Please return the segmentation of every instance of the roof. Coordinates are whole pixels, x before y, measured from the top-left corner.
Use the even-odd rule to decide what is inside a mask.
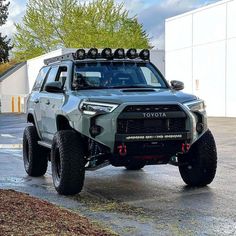
[[[0,82],[1,82],[7,78],[15,72],[25,65],[26,65],[26,62],[21,62],[23,63],[18,63],[13,66],[0,75]]]

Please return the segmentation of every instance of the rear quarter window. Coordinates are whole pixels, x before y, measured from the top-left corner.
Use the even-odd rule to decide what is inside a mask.
[[[43,83],[43,82],[47,75],[50,69],[50,67],[43,67],[40,71],[37,77],[34,85],[32,91],[39,91]]]

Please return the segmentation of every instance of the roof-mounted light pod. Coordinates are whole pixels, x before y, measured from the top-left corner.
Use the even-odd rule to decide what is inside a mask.
[[[112,53],[112,49],[110,48],[107,48],[103,49],[101,53],[101,57],[107,59],[111,59],[113,55]]]
[[[138,57],[137,50],[133,48],[132,48],[128,50],[126,54],[129,59],[134,59]]]
[[[98,56],[98,49],[96,48],[91,48],[88,52],[87,56],[88,54],[88,58],[92,59],[96,59]]]
[[[125,52],[123,48],[119,48],[115,50],[114,54],[114,58],[118,59],[122,59],[125,58]]]
[[[149,60],[150,58],[150,51],[148,49],[144,49],[139,53],[139,57],[143,60]]]
[[[86,54],[84,49],[78,49],[75,54],[75,56],[77,60],[81,60],[85,59]]]

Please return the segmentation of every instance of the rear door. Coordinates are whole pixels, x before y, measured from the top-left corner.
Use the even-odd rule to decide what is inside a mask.
[[[40,108],[40,90],[44,81],[45,80],[50,69],[50,66],[46,66],[48,67],[43,67],[40,71],[36,79],[35,83],[33,87],[32,92],[28,101],[28,112],[34,115],[35,120],[35,124],[38,128],[40,135],[42,131],[42,120]]]

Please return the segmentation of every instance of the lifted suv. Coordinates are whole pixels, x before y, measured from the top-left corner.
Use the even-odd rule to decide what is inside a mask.
[[[147,165],[172,164],[179,166],[180,173],[185,183],[191,186],[205,186],[213,181],[217,165],[217,155],[215,141],[207,126],[207,122],[204,101],[194,96],[180,92],[184,86],[182,82],[172,80],[169,85],[157,68],[150,61],[150,52],[146,50],[138,51],[134,49],[125,50],[121,49],[114,50],[107,48],[103,50],[93,48],[87,51],[79,49],[74,53],[45,60],[45,65],[40,71],[28,100],[27,119],[32,125],[25,128],[23,140],[23,153],[25,170],[31,176],[43,176],[47,169],[48,160],[51,161],[53,183],[58,193],[66,195],[79,193],[82,189],[84,181],[85,170],[95,170],[110,164],[114,166],[123,166],[130,170],[138,170]]]

